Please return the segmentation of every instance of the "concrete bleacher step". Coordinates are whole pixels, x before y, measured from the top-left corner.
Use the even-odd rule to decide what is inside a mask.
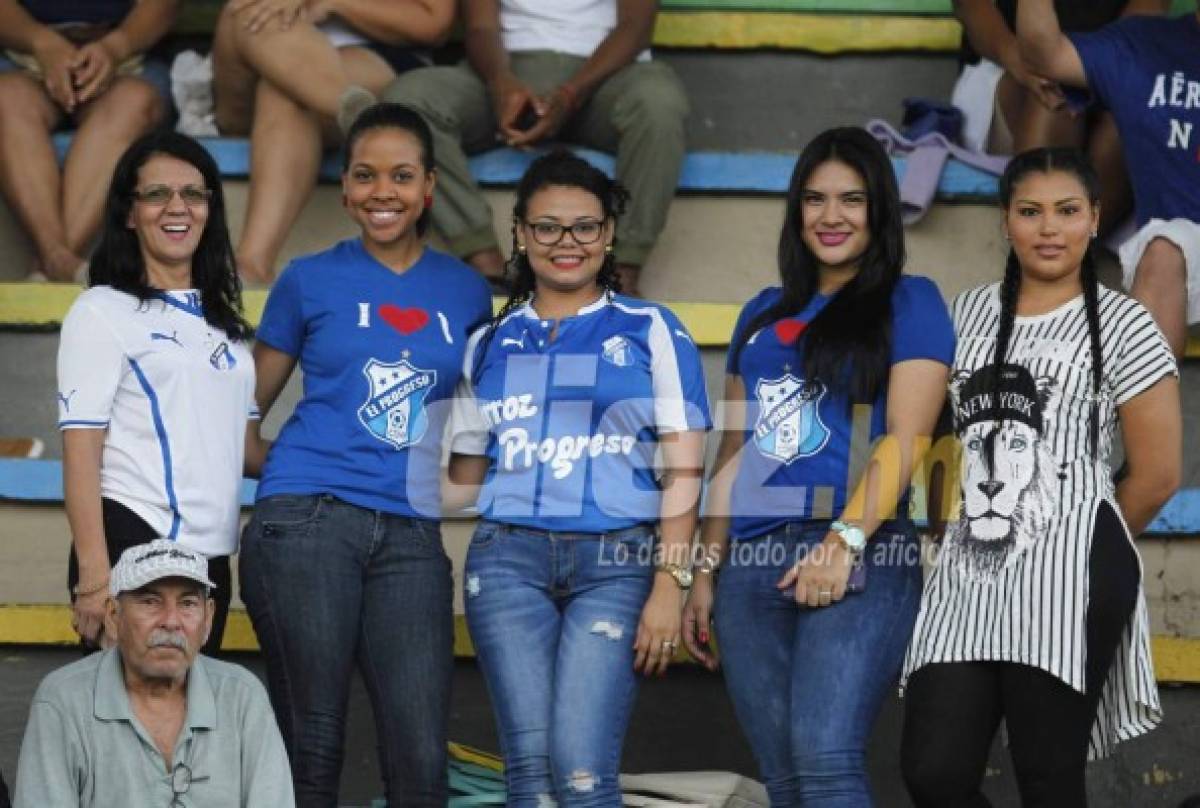
[[[783,209],[782,198],[796,155],[788,153],[694,152],[688,155],[681,183],[682,193],[670,210],[667,226],[644,273],[643,292],[659,300],[740,304],[776,277],[775,254]],[[909,271],[934,277],[948,297],[990,278],[1003,259],[998,218],[990,204],[959,204],[970,201],[985,201],[994,195],[995,179],[952,160],[946,171],[939,192],[940,200],[923,222],[909,230]],[[341,213],[338,187],[330,182],[338,175],[333,158],[325,164],[323,183],[310,198],[284,246],[281,261],[322,248],[355,232],[352,223]],[[509,150],[496,150],[473,159],[475,175],[491,189],[486,193],[494,208],[497,233],[508,233],[511,215],[511,192],[504,187],[515,183],[531,156]],[[235,241],[239,235],[247,198],[248,145],[242,140],[214,139],[206,141],[224,172],[229,218]],[[29,246],[10,215],[0,214],[0,281],[22,280],[32,261]],[[611,169],[609,156],[584,152],[591,159]],[[905,161],[897,160],[897,171],[903,173]],[[8,319],[0,311],[0,323]]]
[[[53,461],[0,461],[0,519],[6,527],[0,545],[0,569],[5,570],[5,592],[0,601],[0,644],[63,644],[73,642],[65,584],[65,571],[70,539],[57,481],[58,464]],[[1200,491],[1188,491],[1156,523],[1155,532],[1137,541],[1143,560],[1145,589],[1150,609],[1157,677],[1162,681],[1200,683],[1200,593],[1196,572],[1200,570],[1200,542],[1179,539],[1174,533],[1184,528],[1192,533],[1200,529],[1196,516],[1200,511]],[[456,655],[469,656],[474,652],[462,616],[461,575],[472,524],[461,519],[443,522],[444,542],[455,568]],[[256,650],[258,645],[239,598],[235,598],[224,643],[225,650]]]

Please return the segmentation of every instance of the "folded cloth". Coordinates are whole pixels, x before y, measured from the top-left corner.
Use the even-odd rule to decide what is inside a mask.
[[[767,808],[769,801],[765,788],[758,782],[731,772],[710,771],[636,774],[621,774],[620,782],[624,804],[628,806],[647,806],[683,808]]]
[[[219,134],[215,121],[213,94],[213,73],[211,55],[203,55],[193,50],[187,50],[178,54],[173,61],[170,72],[172,95],[179,113],[176,131],[194,137],[211,137]]]
[[[959,143],[964,123],[964,113],[954,105],[933,99],[914,97],[902,101],[905,110],[902,120],[902,135],[911,140],[916,140],[925,135],[935,132],[942,134],[952,142]]]
[[[940,132],[932,132],[913,140],[908,139],[885,121],[875,119],[866,124],[865,129],[881,143],[890,156],[905,157],[906,167],[899,187],[902,206],[902,219],[906,225],[914,224],[924,216],[933,202],[946,161],[952,156],[967,165],[998,176],[1002,173],[1010,158],[981,153],[956,145]]]
[[[998,64],[982,58],[977,64],[969,64],[964,66],[956,82],[952,95],[952,104],[963,112],[965,123],[958,140],[971,151],[986,152],[995,108],[995,92],[1005,71]]]

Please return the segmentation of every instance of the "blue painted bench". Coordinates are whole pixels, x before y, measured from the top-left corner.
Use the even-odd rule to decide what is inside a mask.
[[[684,193],[785,194],[797,155],[793,153],[749,152],[700,152],[690,152],[685,158],[678,189]],[[951,158],[942,174],[937,196],[940,201],[995,201],[997,194],[997,178]],[[470,167],[478,182],[485,186],[502,187],[514,185],[538,153],[499,148],[471,157]],[[217,137],[200,139],[216,160],[223,176],[233,179],[246,178],[250,171],[250,144],[246,139]],[[323,182],[336,182],[340,177],[340,153],[330,152],[323,161],[320,175]],[[589,149],[574,149],[577,153],[601,169],[613,173],[615,161],[612,156]],[[61,159],[70,141],[70,133],[55,135],[55,143]],[[898,179],[903,177],[906,166],[905,159],[897,158],[893,160]]]
[[[61,460],[30,460],[0,459],[0,502],[6,501],[42,504],[62,504],[63,497]],[[1145,534],[1159,535],[1200,534],[1200,488],[1180,490],[1149,527]],[[243,479],[241,502],[244,507],[252,506],[257,482]]]

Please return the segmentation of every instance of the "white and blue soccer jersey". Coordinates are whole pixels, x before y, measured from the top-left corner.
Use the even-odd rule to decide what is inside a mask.
[[[527,527],[601,533],[659,519],[661,499],[654,468],[660,434],[709,428],[711,422],[699,352],[679,320],[662,305],[606,294],[596,302],[557,322],[542,320],[528,303],[505,318],[491,333],[487,326],[473,333],[464,362],[464,378],[456,403],[452,451],[461,454],[487,456],[491,461],[478,508],[487,518]]]
[[[356,237],[292,262],[272,288],[257,334],[258,341],[298,359],[304,378],[304,395],[280,432],[268,456],[258,491],[259,498],[280,494],[330,494],[359,507],[406,516],[440,518],[440,479],[443,435],[452,396],[459,381],[468,335],[491,316],[491,295],[485,280],[459,260],[429,248],[407,271],[397,274],[373,258]]]
[[[107,429],[101,462],[101,495],[124,504],[160,534],[212,557],[236,552],[246,420],[259,417],[254,401],[255,371],[248,347],[205,322],[198,291],[166,291],[148,302],[105,285],[82,292],[63,321],[57,364],[59,429]]]

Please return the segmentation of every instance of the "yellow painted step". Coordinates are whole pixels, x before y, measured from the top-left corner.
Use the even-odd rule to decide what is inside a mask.
[[[65,605],[0,605],[0,644],[75,645],[79,638],[72,629],[70,609]],[[1157,680],[1163,682],[1200,683],[1200,638],[1153,636],[1152,649]],[[230,610],[222,646],[223,651],[258,651],[258,644],[249,619],[243,609]],[[474,657],[474,650],[467,629],[464,616],[456,614],[454,652],[457,657]],[[681,649],[676,654],[677,661],[688,660],[686,652]]]
[[[0,330],[8,328],[41,328],[52,329],[58,327],[74,299],[81,289],[73,285],[17,283],[0,283]],[[699,347],[727,347],[741,305],[728,303],[701,303],[676,301],[664,303],[681,319]],[[254,326],[259,322],[266,299],[267,290],[253,289],[245,292],[244,297],[247,318]],[[1193,337],[1189,341],[1186,354],[1187,359],[1200,358],[1200,338]],[[494,298],[494,307],[497,312],[504,301],[500,298]]]

